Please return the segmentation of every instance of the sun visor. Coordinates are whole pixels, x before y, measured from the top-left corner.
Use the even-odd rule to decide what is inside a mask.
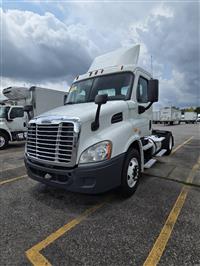
[[[140,45],[135,45],[135,46],[127,48],[122,48],[106,54],[96,57],[90,67],[88,71],[88,72],[100,69],[121,65],[137,65],[139,57],[140,47]]]

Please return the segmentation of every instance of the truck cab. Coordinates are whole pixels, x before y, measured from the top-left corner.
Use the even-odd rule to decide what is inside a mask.
[[[17,106],[1,105],[0,108],[0,149],[4,149],[7,146],[9,141],[20,140],[25,139],[25,133],[27,126],[27,116],[24,110],[23,106]]]
[[[54,108],[60,106],[64,105],[64,100],[67,95],[67,91],[62,91],[55,89],[51,89],[34,86],[30,87],[21,87],[12,86],[3,89],[3,93],[6,98],[5,102],[9,103],[11,104],[6,106],[2,105],[0,111],[1,120],[0,125],[0,149],[5,149],[8,145],[9,141],[24,140],[26,136],[27,126],[28,121],[34,117],[44,112]]]
[[[76,77],[70,89],[65,106],[54,109],[39,116],[29,122],[27,141],[25,155],[25,162],[29,176],[36,180],[53,186],[65,188],[70,191],[96,194],[119,187],[124,195],[129,196],[133,194],[137,187],[142,172],[146,167],[150,167],[156,161],[152,158],[157,154],[170,154],[173,144],[173,137],[169,131],[152,131],[152,103],[158,101],[158,80],[154,80],[148,72],[136,65],[139,54],[139,46],[134,46],[133,48],[120,50],[96,58],[87,73]]]

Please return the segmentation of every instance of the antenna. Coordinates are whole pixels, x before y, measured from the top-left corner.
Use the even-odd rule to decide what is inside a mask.
[[[151,54],[151,72],[153,78],[153,58]]]

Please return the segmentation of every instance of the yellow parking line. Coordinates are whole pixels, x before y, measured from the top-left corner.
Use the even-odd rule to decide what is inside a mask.
[[[171,154],[173,154],[183,146],[193,139],[193,136],[190,137],[190,138],[185,141],[181,144],[176,147],[176,148],[172,150]]]
[[[144,266],[154,266],[158,264],[167,244],[179,215],[186,199],[188,193],[190,189],[189,187],[184,185],[172,209],[161,231],[148,256],[143,265]],[[198,161],[193,167],[187,179],[187,182],[192,182],[193,179],[196,172],[200,165],[200,156],[198,160]]]
[[[10,170],[14,170],[20,168],[20,167],[24,167],[24,165],[23,165],[16,167],[12,167],[4,169],[2,169],[0,173]]]
[[[92,207],[88,209],[83,213],[79,216],[63,226],[43,240],[28,250],[26,251],[26,255],[30,262],[35,266],[49,266],[52,264],[39,252],[45,248],[64,234],[73,228],[87,218],[90,214],[94,213],[97,209],[101,208],[109,199],[110,201],[110,196],[108,199],[103,202]]]
[[[2,185],[12,182],[19,180],[27,176],[28,175],[24,175],[22,176],[21,176],[9,179],[5,180],[0,182],[0,185]]]

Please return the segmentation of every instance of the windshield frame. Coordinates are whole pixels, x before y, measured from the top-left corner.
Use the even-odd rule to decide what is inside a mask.
[[[69,94],[72,87],[72,86],[83,81],[85,81],[91,79],[92,79],[91,87],[90,90],[88,98],[88,100],[84,102],[67,102],[68,96],[65,102],[65,106],[67,104],[76,104],[87,103],[94,102],[94,100],[91,96],[93,91],[93,86],[96,79],[101,77],[110,76],[114,76],[119,74],[126,73],[131,75],[131,79],[130,86],[128,90],[127,95],[126,94],[125,99],[109,99],[108,97],[108,101],[121,101],[119,100],[125,101],[130,100],[132,94],[133,86],[135,78],[135,76],[133,72],[131,71],[119,71],[117,72],[111,73],[100,75],[95,76],[86,78],[84,79],[73,82],[70,87],[69,92]]]

